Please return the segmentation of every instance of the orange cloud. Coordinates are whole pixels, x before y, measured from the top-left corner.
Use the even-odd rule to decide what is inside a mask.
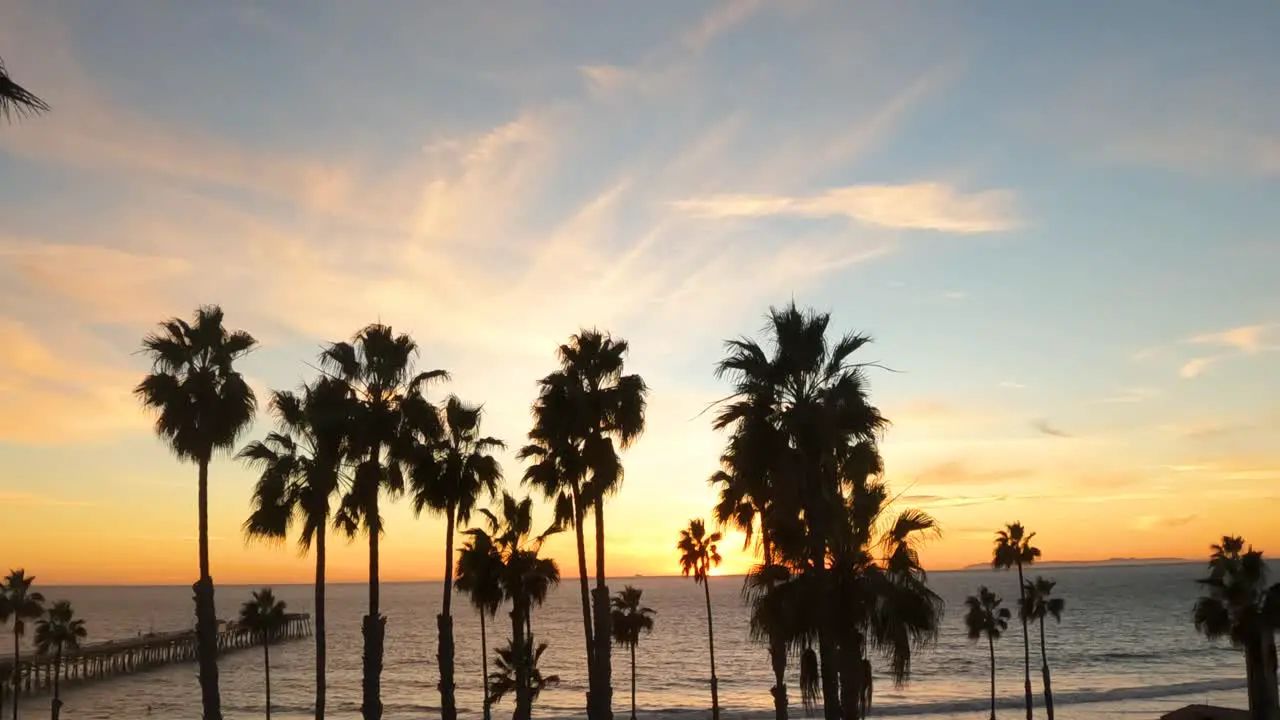
[[[817,218],[844,216],[861,223],[890,228],[928,230],[965,234],[997,232],[1011,229],[1017,225],[1012,192],[995,190],[964,194],[938,182],[922,182],[905,185],[864,185],[835,188],[813,196],[745,195],[724,194],[676,201],[673,206],[694,216],[716,219],[765,217],[779,215]]]

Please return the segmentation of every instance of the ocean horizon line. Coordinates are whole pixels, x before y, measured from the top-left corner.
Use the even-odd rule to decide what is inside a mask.
[[[1047,561],[1034,564],[1035,568],[1071,569],[1136,567],[1187,564],[1204,564],[1201,560],[1182,558],[1110,558],[1103,560],[1085,560]],[[128,582],[106,583],[64,582],[43,584],[49,588],[157,588],[190,587],[190,582],[173,581],[169,582]],[[286,586],[310,586],[315,583],[311,580],[267,581],[260,580],[218,583],[215,576],[215,583],[220,587]],[[609,583],[633,580],[689,580],[686,576],[675,574],[641,574],[606,578]],[[976,563],[954,568],[928,570],[929,574],[966,573],[991,569],[990,563]],[[418,585],[441,584],[443,577],[410,579],[380,580],[380,585]],[[326,587],[367,585],[367,580],[326,581]],[[725,573],[712,576],[712,579],[746,578],[746,573]],[[561,575],[561,582],[578,581],[578,575]]]

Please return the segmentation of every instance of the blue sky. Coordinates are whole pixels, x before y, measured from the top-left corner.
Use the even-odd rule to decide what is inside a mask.
[[[653,385],[649,432],[631,453],[610,539],[619,571],[672,572],[662,559],[686,518],[707,513],[719,445],[702,408],[726,391],[710,374],[725,338],[758,331],[768,305],[796,301],[833,312],[836,327],[873,333],[869,357],[897,370],[873,376],[875,398],[895,424],[885,443],[889,480],[908,503],[937,514],[946,533],[925,557],[941,568],[984,560],[993,528],[1022,518],[1056,558],[1195,554],[1224,531],[1244,533],[1263,547],[1276,547],[1280,481],[1278,363],[1280,344],[1280,103],[1273,86],[1280,73],[1280,12],[1273,3],[1091,2],[1067,5],[995,3],[693,2],[660,7],[612,3],[382,3],[376,12],[347,3],[230,2],[207,5],[0,0],[0,53],[14,76],[49,100],[53,112],[0,130],[0,515],[0,546],[13,561],[61,578],[186,580],[194,521],[194,470],[172,462],[127,393],[146,367],[134,349],[155,321],[215,301],[264,344],[243,366],[261,392],[302,382],[320,345],[380,319],[419,338],[424,366],[450,369],[454,393],[487,404],[489,430],[516,444],[526,430],[534,380],[551,369],[553,348],[579,327],[598,325],[632,341],[631,366]],[[246,547],[238,533],[253,477],[227,460],[215,466],[215,561],[239,578],[306,576],[306,563],[285,551]],[[435,576],[443,528],[392,510],[385,567],[398,578]],[[103,543],[106,563],[67,557],[66,538]],[[336,557],[359,579],[360,549]],[[1098,522],[1121,532],[1105,539],[1079,530]]]

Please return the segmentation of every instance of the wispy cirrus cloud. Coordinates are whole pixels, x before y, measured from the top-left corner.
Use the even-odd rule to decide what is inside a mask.
[[[1140,531],[1147,531],[1165,528],[1177,528],[1193,522],[1199,515],[1193,514],[1182,514],[1180,515],[1140,515],[1134,519],[1133,528]]]
[[[726,194],[690,198],[673,202],[672,206],[693,216],[712,219],[757,218],[780,216],[811,218],[845,217],[863,224],[895,229],[926,230],[963,234],[1002,232],[1018,225],[1012,192],[1003,190],[991,190],[974,193],[964,193],[937,181],[901,185],[857,185],[834,188],[815,195],[793,196],[775,195]]]
[[[1238,355],[1252,355],[1280,347],[1270,345],[1266,342],[1275,329],[1280,327],[1280,323],[1267,323],[1235,327],[1193,336],[1184,341],[1188,344],[1206,346],[1219,349],[1219,353],[1190,359],[1181,366],[1179,373],[1182,378],[1189,379],[1200,376],[1213,365]]]

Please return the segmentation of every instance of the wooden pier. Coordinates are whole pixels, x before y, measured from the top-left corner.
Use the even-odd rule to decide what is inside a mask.
[[[196,658],[196,634],[194,629],[163,633],[153,633],[131,638],[84,645],[80,649],[64,654],[58,670],[63,683],[91,681],[138,672],[165,665],[194,662]],[[18,685],[23,694],[43,693],[53,688],[54,658],[52,654],[27,656],[20,659]],[[224,623],[217,634],[219,653],[261,646],[260,639],[248,630],[233,623]],[[312,632],[311,616],[307,614],[289,614],[279,636],[273,643],[308,637]],[[0,657],[0,678],[12,678],[13,659]]]

